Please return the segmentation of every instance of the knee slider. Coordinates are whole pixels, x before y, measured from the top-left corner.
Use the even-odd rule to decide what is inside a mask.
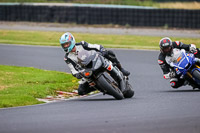
[[[85,89],[87,86],[87,82],[82,81],[84,82],[83,83],[79,85],[78,90],[78,94],[81,95],[85,95],[86,93],[86,89]]]
[[[78,90],[78,95],[85,95],[84,91],[80,90]]]
[[[170,83],[171,87],[176,88],[178,88],[180,86],[177,84],[178,80],[177,78],[172,78],[170,81]]]
[[[174,82],[170,82],[171,87],[176,88],[178,88],[178,85],[177,87],[176,82],[172,81]]]

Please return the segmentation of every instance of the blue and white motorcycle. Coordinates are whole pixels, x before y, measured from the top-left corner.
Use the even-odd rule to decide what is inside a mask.
[[[176,74],[176,75],[180,76],[181,79],[185,79],[188,83],[190,85],[194,88],[192,89],[199,88],[200,90],[200,66],[197,64],[200,64],[200,59],[196,58],[195,58],[193,53],[188,53],[183,49],[173,49],[173,53],[171,57],[167,56],[166,58],[166,62],[173,68]]]

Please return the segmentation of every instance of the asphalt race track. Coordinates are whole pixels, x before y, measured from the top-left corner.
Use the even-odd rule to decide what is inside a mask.
[[[114,50],[124,67],[131,71],[130,82],[135,90],[135,95],[132,99],[116,100],[111,96],[99,94],[77,99],[64,101],[53,103],[22,107],[0,109],[0,133],[200,133],[200,91],[194,90],[188,86],[182,87],[177,90],[171,88],[168,81],[163,78],[162,74],[157,62],[158,51],[128,50],[117,49],[119,50]],[[29,46],[5,45],[0,45],[0,64],[33,67],[50,70],[69,72],[69,70],[63,60],[64,54],[61,48],[57,47]]]

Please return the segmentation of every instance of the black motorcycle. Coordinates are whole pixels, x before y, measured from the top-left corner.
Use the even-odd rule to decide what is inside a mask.
[[[110,61],[101,55],[102,54],[93,50],[89,51],[83,50],[82,51],[78,53],[78,60],[79,68],[78,68],[80,75],[86,79],[90,86],[100,91],[104,94],[112,95],[115,99],[120,100],[124,98],[130,98],[134,95],[134,91],[132,87],[129,83],[128,81],[128,77],[123,75],[121,71]]]

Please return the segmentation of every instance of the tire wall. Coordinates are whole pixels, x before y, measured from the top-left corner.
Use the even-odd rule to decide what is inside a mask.
[[[66,6],[45,6],[23,5],[0,5],[0,21],[19,21],[42,22],[51,22],[66,23],[89,24],[113,24],[124,25],[137,26],[160,27],[165,26],[169,27],[184,28],[200,28],[200,10],[192,10],[170,9],[152,9],[124,8],[120,8],[96,7]]]

